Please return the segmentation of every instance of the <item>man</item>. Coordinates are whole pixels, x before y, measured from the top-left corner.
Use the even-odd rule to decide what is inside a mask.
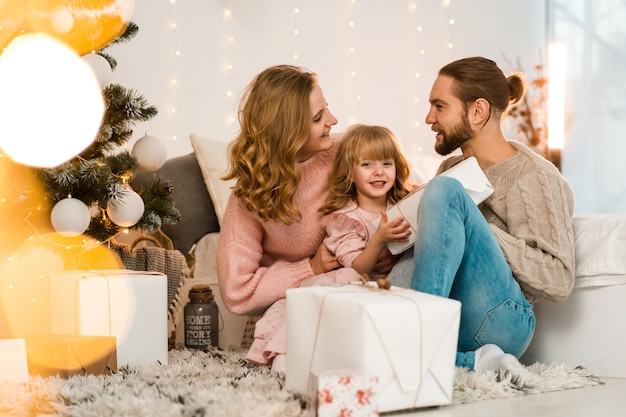
[[[462,154],[445,159],[438,170],[439,174],[467,157],[474,156],[494,188],[494,193],[477,208],[458,180],[443,176],[436,177],[428,184],[420,203],[415,244],[412,262],[400,261],[389,276],[393,284],[409,286],[416,290],[459,300],[462,304],[461,317],[456,365],[479,371],[520,366],[517,359],[526,350],[533,336],[535,325],[533,304],[543,299],[562,302],[570,295],[574,280],[574,242],[572,224],[574,201],[572,190],[560,173],[550,162],[536,154],[523,144],[505,139],[501,127],[501,120],[508,106],[519,101],[525,93],[526,84],[518,73],[507,78],[493,61],[480,57],[472,57],[453,62],[441,68],[430,93],[430,109],[425,120],[436,133],[435,151],[445,156],[460,148]]]

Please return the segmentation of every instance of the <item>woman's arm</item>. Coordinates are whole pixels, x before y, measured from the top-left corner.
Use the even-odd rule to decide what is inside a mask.
[[[281,257],[270,255],[264,247],[264,242],[269,239],[261,221],[242,206],[239,199],[231,197],[221,228],[217,252],[217,267],[219,287],[225,305],[233,314],[259,314],[276,301],[284,297],[287,289],[299,286],[301,282],[314,275],[309,256],[296,253],[286,253]],[[295,248],[298,243],[289,241],[295,237],[274,235],[271,239],[273,243]],[[308,251],[314,253],[322,238],[307,245],[307,239],[302,238],[301,246],[312,246]],[[302,253],[307,253],[305,247]]]

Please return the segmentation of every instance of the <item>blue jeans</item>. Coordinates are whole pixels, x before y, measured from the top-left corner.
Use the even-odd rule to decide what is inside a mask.
[[[520,357],[528,347],[534,333],[535,321],[533,306],[526,299],[514,277],[494,234],[482,214],[458,180],[443,176],[438,176],[431,180],[422,197],[418,211],[417,231],[413,257],[405,256],[394,268],[389,277],[394,285],[409,287],[419,291],[459,300],[462,304],[456,366],[474,369],[474,351],[482,345],[490,343],[496,344],[506,352]]]

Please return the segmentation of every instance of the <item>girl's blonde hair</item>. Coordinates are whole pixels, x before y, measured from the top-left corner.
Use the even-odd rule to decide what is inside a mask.
[[[256,213],[264,220],[273,220],[288,224],[300,220],[301,213],[292,201],[300,183],[300,170],[296,155],[308,139],[312,121],[310,96],[317,79],[315,74],[303,68],[289,65],[278,65],[266,69],[257,75],[243,93],[239,109],[240,132],[229,147],[229,171],[222,179],[226,180],[235,179],[233,190],[235,196],[241,199],[247,209]]]
[[[372,125],[356,124],[347,129],[340,143],[332,169],[329,176],[329,187],[330,193],[325,203],[319,210],[324,216],[346,206],[352,201],[358,204],[357,193],[353,176],[354,167],[361,161],[366,159],[377,160],[393,159],[396,167],[396,179],[393,186],[388,193],[388,202],[392,204],[396,203],[411,191],[410,178],[411,166],[401,150],[401,146],[396,136],[387,127]]]

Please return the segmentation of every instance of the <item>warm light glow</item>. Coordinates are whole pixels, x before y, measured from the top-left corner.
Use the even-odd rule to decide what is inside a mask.
[[[87,147],[95,138],[101,123],[105,108],[100,85],[90,66],[66,45],[45,34],[18,35],[0,57],[0,113],[2,120],[0,127],[0,147],[16,162],[34,166],[53,167],[68,160]]]
[[[0,268],[0,313],[4,319],[9,337],[22,337],[26,335],[50,334],[49,274],[66,270],[85,269],[115,269],[119,267],[118,257],[111,251],[101,245],[90,248],[83,244],[82,237],[66,238],[54,233],[39,235],[34,239],[26,241],[16,247],[10,255],[12,262],[3,262]],[[58,250],[67,247],[66,251]]]
[[[561,43],[553,43],[549,46],[548,109],[548,147],[554,149],[559,149],[563,148],[564,142],[564,81],[565,57],[564,45]]]

